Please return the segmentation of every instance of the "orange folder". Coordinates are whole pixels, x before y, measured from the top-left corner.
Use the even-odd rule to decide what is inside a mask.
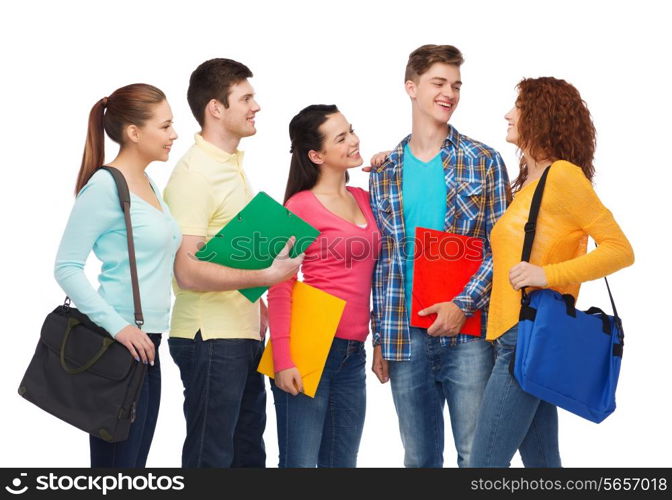
[[[483,252],[483,240],[477,238],[424,228],[417,227],[412,294],[411,326],[425,328],[429,328],[436,319],[437,314],[421,317],[418,312],[437,303],[450,301],[460,293],[482,264]],[[477,310],[464,324],[461,333],[477,336],[481,336],[481,311]]]
[[[311,397],[315,396],[333,340],[346,304],[346,301],[305,283],[297,281],[293,287],[290,332],[290,349],[292,360],[301,374],[305,394]],[[275,376],[272,351],[272,342],[269,341],[264,351],[257,370],[271,378]]]

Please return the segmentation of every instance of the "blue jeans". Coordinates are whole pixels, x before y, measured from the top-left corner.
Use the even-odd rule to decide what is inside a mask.
[[[444,431],[443,408],[446,401],[449,409],[453,436],[458,455],[458,466],[463,467],[468,463],[476,420],[484,389],[493,366],[493,352],[490,344],[481,339],[461,344],[442,346],[439,337],[428,336],[425,329],[411,328],[412,355],[410,361],[389,361],[389,372],[393,398],[398,417],[402,442],[405,450],[404,463],[406,467],[443,467]]]
[[[191,468],[200,467],[265,467],[265,451],[263,436],[266,420],[266,400],[264,376],[256,371],[263,349],[263,342],[251,339],[214,339],[203,341],[199,330],[194,339],[169,338],[170,353],[179,368],[184,388],[184,409],[187,431],[182,453],[182,466]]]
[[[363,342],[334,338],[315,397],[314,399],[300,393],[296,397],[278,388],[271,382],[276,410],[279,447],[279,468],[318,467],[356,467],[356,461],[364,423],[366,402],[365,379],[365,351]]]
[[[517,449],[526,467],[561,467],[558,443],[558,416],[556,407],[524,392],[509,370],[517,340],[518,332],[516,325],[495,341],[495,350],[496,360],[486,388],[472,448],[471,467],[508,467]]]
[[[114,443],[110,443],[92,435],[90,437],[90,451],[91,467],[144,468],[146,463],[157,421],[161,394],[161,376],[159,354],[159,347],[161,340],[161,334],[148,334],[155,347],[155,361],[154,366],[149,366],[137,401],[135,421],[131,425],[128,438],[126,440]]]

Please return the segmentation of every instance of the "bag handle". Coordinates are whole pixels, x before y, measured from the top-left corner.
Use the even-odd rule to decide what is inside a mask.
[[[133,230],[131,221],[130,210],[131,204],[129,187],[123,175],[118,169],[108,166],[99,167],[109,172],[112,176],[115,182],[122,211],[123,210],[126,229],[130,271],[131,275],[131,281],[134,305],[134,315],[136,326],[140,329],[144,323],[144,319],[142,311],[137,270],[136,258],[134,249]],[[67,296],[64,305],[69,308],[70,300]]]
[[[75,375],[83,372],[92,367],[115,341],[109,337],[103,337],[101,347],[95,355],[87,362],[82,366],[78,368],[72,368],[68,366],[65,357],[66,345],[72,329],[81,322],[75,318],[71,317],[68,320],[68,324],[61,344],[60,353],[60,362],[62,367],[68,374]]]
[[[533,244],[536,232],[536,224],[545,187],[547,178],[550,171],[551,165],[549,165],[544,171],[535,190],[531,204],[527,223],[525,225],[525,236],[521,260],[528,263],[530,258]],[[615,319],[621,331],[620,324],[620,320],[607,278],[604,278],[606,284]],[[523,306],[527,306],[530,300],[525,288],[523,286],[521,302]],[[621,343],[623,339],[621,335]]]

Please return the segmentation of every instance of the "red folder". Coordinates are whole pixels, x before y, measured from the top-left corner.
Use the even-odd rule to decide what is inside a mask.
[[[411,326],[425,328],[429,328],[436,319],[437,314],[421,317],[418,312],[437,303],[450,301],[461,292],[482,264],[483,252],[483,240],[477,238],[424,228],[416,227],[416,233],[412,297]],[[477,336],[481,336],[481,311],[477,310],[464,324],[461,333]]]

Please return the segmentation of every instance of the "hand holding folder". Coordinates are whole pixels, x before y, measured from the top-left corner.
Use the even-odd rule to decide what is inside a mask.
[[[292,293],[292,302],[290,332],[290,346],[291,358],[301,375],[305,394],[310,397],[314,397],[337,329],[347,301],[345,301],[307,284],[296,281]],[[272,342],[269,340],[258,367],[258,371],[272,378],[276,377],[273,365]]]
[[[307,248],[319,235],[319,231],[284,207],[265,193],[261,191],[226,225],[195,254],[199,260],[214,262],[231,268],[256,270],[268,268],[292,235],[297,239],[289,254],[290,258],[294,258],[304,252]],[[251,302],[258,300],[268,287],[256,287],[238,290]]]
[[[425,328],[429,328],[436,319],[437,315],[419,316],[418,312],[437,303],[452,301],[463,289],[482,264],[483,244],[482,239],[451,233],[416,227],[416,253],[414,263],[412,297],[411,326]],[[460,333],[476,336],[481,336],[481,311],[477,310],[464,324]]]

